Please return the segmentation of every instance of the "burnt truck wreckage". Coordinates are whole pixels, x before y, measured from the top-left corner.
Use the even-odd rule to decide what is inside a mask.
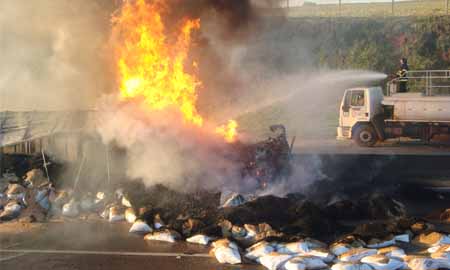
[[[82,207],[84,198],[91,196],[85,194],[86,187],[81,187],[79,183],[80,175],[84,163],[86,163],[84,153],[79,165],[71,166],[78,167],[71,170],[73,181],[60,181],[65,165],[58,163],[43,152],[32,155],[14,155],[10,154],[1,156],[4,169],[0,183],[0,222],[18,219],[22,221],[45,221],[46,217],[54,215],[56,210],[51,207],[57,206],[56,213],[60,214],[65,211],[67,216],[76,216],[80,212],[76,208]],[[230,148],[239,156],[242,177],[250,177],[257,180],[260,189],[264,189],[269,184],[290,176],[291,169],[291,148],[287,142],[286,129],[283,125],[272,125],[269,130],[275,135],[263,141],[252,144],[246,144],[239,142],[230,144]],[[112,182],[110,179],[102,185],[103,195],[98,195],[94,201],[102,201],[106,193],[110,193],[118,186],[133,187],[133,184]],[[145,198],[154,197],[154,194],[137,193],[134,197],[134,201],[146,202]],[[110,178],[110,172],[108,166],[108,178]],[[66,189],[70,191],[60,191]],[[85,200],[84,204],[89,204]]]
[[[264,188],[268,183],[272,183],[280,180],[289,177],[291,173],[291,163],[292,149],[295,138],[294,136],[290,146],[287,140],[286,128],[282,125],[273,125],[269,127],[272,134],[268,139],[254,143],[243,143],[239,141],[229,144],[229,150],[233,154],[231,158],[240,164],[241,172],[241,178],[250,177],[257,180],[261,188]],[[3,173],[16,175],[18,184],[27,185],[23,181],[26,177],[26,173],[34,169],[39,169],[46,173],[55,176],[50,178],[57,179],[65,165],[76,165],[71,170],[72,178],[78,178],[77,174],[82,168],[86,158],[89,153],[81,153],[78,161],[74,161],[73,164],[64,164],[53,159],[53,157],[46,154],[42,148],[42,152],[35,153],[31,155],[21,154],[3,154],[2,161]],[[115,148],[111,150],[106,149],[107,152],[114,151],[122,156],[126,154],[125,149]],[[101,143],[95,140],[94,144]],[[85,147],[80,145],[81,148]],[[108,171],[108,174],[112,173]]]
[[[291,171],[291,159],[292,149],[295,138],[295,136],[290,146],[287,140],[286,128],[282,125],[270,125],[270,131],[275,135],[266,140],[252,144],[237,144],[237,151],[239,154],[243,165],[242,174],[243,177],[250,177],[257,180],[261,188],[264,188],[268,183],[272,183],[284,178],[290,177]]]

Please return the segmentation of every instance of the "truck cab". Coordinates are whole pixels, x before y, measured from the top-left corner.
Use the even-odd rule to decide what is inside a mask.
[[[359,145],[368,146],[372,146],[376,143],[378,135],[375,126],[371,124],[377,120],[378,116],[382,116],[383,110],[381,101],[383,100],[383,93],[381,87],[362,87],[358,88],[352,88],[345,91],[344,96],[341,103],[340,110],[339,125],[337,129],[337,139],[354,139]]]

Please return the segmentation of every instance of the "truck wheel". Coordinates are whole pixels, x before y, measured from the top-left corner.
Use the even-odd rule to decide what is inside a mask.
[[[372,126],[368,125],[362,125],[358,127],[357,127],[354,132],[353,137],[354,140],[359,146],[370,147],[374,146],[377,141],[377,136]]]

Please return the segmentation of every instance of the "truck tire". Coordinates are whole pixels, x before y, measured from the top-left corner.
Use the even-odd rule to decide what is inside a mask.
[[[353,135],[353,140],[360,146],[367,147],[371,147],[375,145],[378,139],[377,140],[377,135],[373,127],[369,125],[365,124],[366,125],[361,125],[355,128]]]

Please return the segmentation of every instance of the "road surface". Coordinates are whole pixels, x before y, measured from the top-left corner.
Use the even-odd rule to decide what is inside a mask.
[[[381,143],[380,143],[373,147],[361,147],[349,140],[324,139],[316,140],[301,140],[299,139],[295,141],[294,154],[322,154],[353,155],[425,155],[429,156],[444,155],[450,156],[450,145],[447,143],[438,143],[426,144],[418,141],[404,140],[391,140]]]
[[[4,270],[11,269],[53,269],[57,270],[88,269],[108,270],[123,269],[140,269],[177,270],[188,269],[197,270],[212,269],[219,270],[250,269],[259,270],[263,267],[255,265],[241,265],[235,266],[218,264],[216,260],[208,255],[209,248],[198,245],[182,242],[175,244],[145,241],[141,236],[127,234],[130,225],[125,223],[111,224],[104,221],[88,221],[72,220],[64,222],[51,222],[47,224],[34,224],[6,223],[0,225],[0,269]]]

